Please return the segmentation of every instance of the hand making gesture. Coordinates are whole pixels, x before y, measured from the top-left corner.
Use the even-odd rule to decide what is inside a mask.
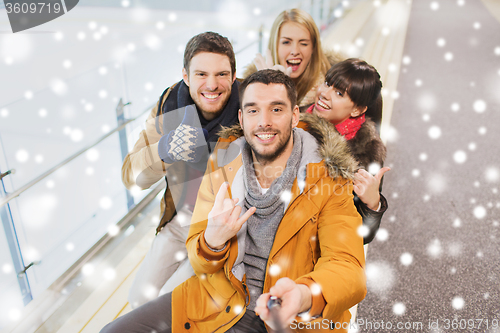
[[[374,176],[370,174],[370,173],[363,169],[359,169],[355,175],[354,184],[354,191],[358,196],[361,200],[361,201],[367,205],[367,207],[373,210],[377,210],[379,203],[380,199],[380,195],[379,191],[381,179],[385,172],[391,170],[388,166],[380,169],[378,173]]]
[[[242,226],[256,210],[256,208],[252,207],[240,217],[242,209],[241,207],[236,205],[239,200],[238,198],[233,199],[227,198],[225,200],[225,195],[230,185],[226,182],[221,185],[221,186],[216,196],[214,205],[208,216],[208,224],[204,234],[207,245],[213,249],[222,249],[228,240],[235,236]]]

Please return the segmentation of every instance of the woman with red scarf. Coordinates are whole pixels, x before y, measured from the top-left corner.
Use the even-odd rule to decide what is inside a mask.
[[[314,114],[329,121],[348,142],[351,152],[358,162],[360,167],[357,173],[354,182],[355,201],[358,211],[363,218],[364,231],[362,229],[365,244],[369,243],[374,237],[380,225],[381,218],[387,207],[387,202],[384,196],[380,193],[382,175],[391,168],[382,167],[386,154],[386,149],[379,136],[378,130],[382,112],[381,82],[380,76],[375,68],[362,60],[351,58],[338,63],[331,67],[325,77],[325,82],[318,88],[315,103],[308,108],[306,112]],[[370,174],[367,170],[374,171],[375,175]]]

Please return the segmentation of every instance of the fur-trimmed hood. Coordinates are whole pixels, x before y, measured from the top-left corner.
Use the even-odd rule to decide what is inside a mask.
[[[355,136],[355,137],[347,141],[350,150],[359,165],[359,167],[368,170],[369,165],[373,163],[377,163],[382,167],[384,163],[386,155],[386,148],[381,140],[374,123],[370,118],[366,118],[365,122],[358,131]]]
[[[335,129],[330,123],[315,115],[302,113],[301,112],[300,117],[299,127],[305,130],[315,138],[318,144],[318,154],[323,160],[328,170],[330,177],[334,178],[341,177],[352,180],[358,167],[356,160],[350,152],[346,141]],[[228,139],[231,137],[238,138],[243,136],[243,131],[240,125],[239,124],[229,127],[223,127],[219,134],[220,138]]]

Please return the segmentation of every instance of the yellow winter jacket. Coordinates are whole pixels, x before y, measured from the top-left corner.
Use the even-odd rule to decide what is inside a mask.
[[[326,122],[315,116],[302,114],[299,127],[307,128],[309,140],[303,141],[303,154],[301,165],[307,166],[299,170],[291,190],[291,198],[276,234],[267,265],[263,291],[267,293],[279,278],[286,277],[306,285],[319,284],[322,294],[313,296],[312,307],[309,312],[313,319],[309,322],[302,322],[291,326],[295,332],[309,332],[322,331],[336,323],[349,323],[350,317],[349,308],[361,301],[366,296],[365,264],[362,238],[356,232],[362,221],[353,203],[352,176],[357,164],[349,152],[344,139]],[[243,316],[249,297],[245,282],[243,259],[246,225],[230,240],[223,252],[213,252],[206,245],[203,234],[207,224],[207,216],[213,206],[215,196],[223,182],[227,181],[230,185],[229,197],[238,197],[241,204],[245,194],[242,176],[242,161],[240,149],[245,142],[240,127],[234,126],[225,130],[209,162],[198,196],[186,245],[191,264],[196,274],[174,290],[172,296],[172,332],[225,332]],[[348,332],[341,328],[338,332]]]

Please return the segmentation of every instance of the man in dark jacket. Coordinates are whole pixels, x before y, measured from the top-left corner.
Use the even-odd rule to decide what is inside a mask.
[[[237,123],[239,103],[234,51],[228,39],[213,32],[206,32],[195,36],[187,43],[184,56],[183,80],[166,89],[146,121],[146,129],[142,131],[139,138],[131,152],[125,158],[122,168],[122,181],[128,189],[139,188],[144,190],[166,176],[167,186],[161,205],[161,215],[156,237],[136,276],[129,295],[129,303],[135,308],[158,296],[166,281],[186,258],[185,242],[187,237],[191,216],[202,175],[207,162],[210,146],[216,144],[221,126],[230,126]]]

